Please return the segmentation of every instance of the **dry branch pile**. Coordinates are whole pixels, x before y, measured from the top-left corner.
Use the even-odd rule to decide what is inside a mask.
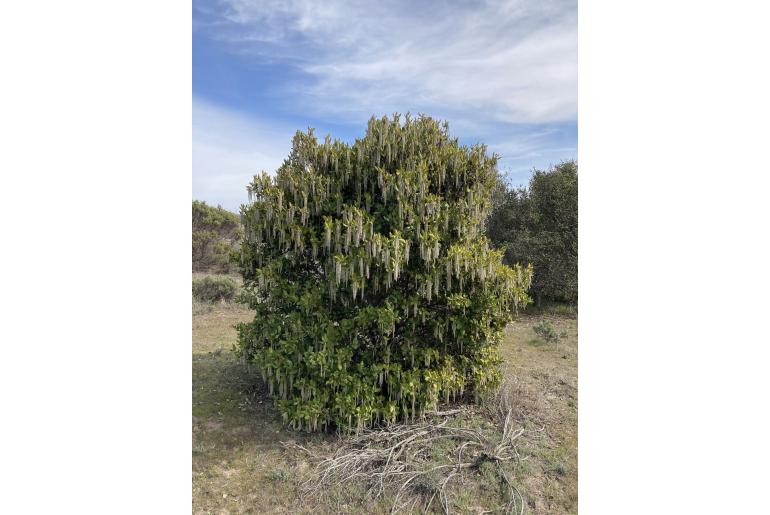
[[[395,493],[390,513],[417,510],[427,512],[435,504],[446,513],[450,513],[450,484],[464,480],[466,474],[474,474],[485,461],[494,464],[509,491],[508,502],[494,511],[509,513],[523,513],[524,505],[523,496],[510,481],[501,464],[520,458],[515,442],[524,434],[524,429],[515,429],[511,409],[499,413],[501,427],[490,430],[458,426],[450,416],[466,411],[459,410],[433,414],[419,423],[390,425],[383,428],[363,431],[343,439],[342,444],[331,454],[317,453],[295,443],[284,443],[287,448],[304,454],[317,464],[310,477],[301,486],[302,495],[322,494],[331,487],[357,481],[367,486],[369,495],[377,498],[387,491]],[[445,458],[437,461],[431,452],[440,445]]]

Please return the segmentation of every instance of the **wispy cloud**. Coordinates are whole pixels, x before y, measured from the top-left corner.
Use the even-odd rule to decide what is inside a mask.
[[[573,0],[520,0],[485,2],[432,2],[326,1],[220,0],[215,7],[202,0],[194,5],[201,14],[195,28],[228,45],[232,51],[250,55],[254,60],[285,62],[296,68],[307,80],[281,85],[290,88],[303,109],[317,116],[333,116],[342,121],[358,121],[372,114],[399,111],[426,112],[462,123],[488,124],[543,123],[573,121],[577,115],[577,3]]]
[[[235,112],[218,107],[199,98],[193,97],[192,145],[193,149],[193,198],[217,204],[236,212],[247,199],[246,186],[254,175],[262,170],[274,171],[288,155],[294,130],[274,123],[262,124]]]
[[[399,112],[425,113],[450,122],[450,131],[464,143],[482,142],[501,156],[500,167],[513,184],[526,184],[533,166],[542,169],[577,155],[577,0],[446,1],[442,0],[347,1],[335,0],[193,0],[194,73],[193,196],[235,209],[246,199],[245,185],[259,169],[275,170],[288,153],[293,130],[313,125],[321,137],[328,132],[347,141],[362,136],[368,117]]]

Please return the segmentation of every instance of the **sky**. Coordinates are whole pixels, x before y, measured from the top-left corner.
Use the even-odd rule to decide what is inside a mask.
[[[501,157],[499,167],[513,186],[526,185],[533,168],[543,169],[567,159],[577,159],[577,0],[436,1],[236,0],[193,0],[192,27],[193,198],[236,211],[247,201],[246,188],[252,176],[263,170],[273,172],[288,154],[294,132],[312,127],[321,139],[327,134],[350,143],[363,136],[368,118],[402,112],[423,113],[449,122],[450,133],[464,144],[484,143]]]

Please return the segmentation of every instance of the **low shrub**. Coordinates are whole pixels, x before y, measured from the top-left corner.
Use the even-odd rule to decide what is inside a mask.
[[[237,283],[231,278],[220,276],[207,276],[201,279],[193,279],[192,284],[192,290],[193,298],[203,302],[232,301],[237,293],[238,287]]]
[[[539,323],[533,326],[533,331],[543,340],[547,343],[554,343],[558,346],[559,335],[553,326],[548,320],[542,319]]]
[[[192,201],[192,270],[201,272],[226,273],[232,272],[236,268],[231,261],[231,254],[238,249],[243,235],[239,216],[218,206],[214,207],[200,201]]]

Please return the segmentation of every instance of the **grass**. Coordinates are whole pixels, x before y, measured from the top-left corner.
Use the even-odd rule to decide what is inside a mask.
[[[335,435],[297,433],[284,428],[254,370],[250,371],[237,362],[230,351],[236,337],[234,323],[251,320],[251,313],[236,304],[214,304],[205,309],[193,310],[192,459],[193,513],[387,513],[393,498],[386,496],[376,500],[369,499],[362,484],[349,484],[327,489],[321,498],[301,498],[299,485],[312,472],[312,464],[302,455],[287,450],[280,442],[294,442],[313,450],[332,449],[339,443]],[[535,315],[525,314],[508,327],[501,349],[505,362],[504,369],[517,426],[527,429],[527,437],[520,440],[519,451],[524,460],[509,464],[503,471],[525,498],[527,513],[577,513],[577,321],[574,316],[549,312]],[[451,511],[461,513],[476,513],[494,508],[507,494],[500,470],[490,464],[484,464],[455,486]],[[540,341],[531,329],[542,318],[548,319],[562,336],[557,349]],[[447,460],[449,448],[438,445],[430,449],[428,460],[440,464]],[[480,428],[489,423],[485,418],[474,413],[454,422]],[[432,485],[419,485],[429,492]]]
[[[571,316],[552,315],[523,316],[507,329],[505,342],[502,348],[506,363],[506,373],[511,379],[518,408],[518,423],[535,429],[539,426],[543,428],[542,437],[528,441],[522,451],[530,456],[528,469],[522,474],[522,486],[527,496],[530,507],[534,513],[577,513],[577,507],[577,333],[577,320]],[[561,336],[558,347],[543,344],[531,328],[541,318],[547,318]]]
[[[573,318],[577,316],[577,305],[560,302],[543,302],[541,306],[537,306],[533,304],[529,305],[523,310],[523,314],[532,316],[541,315],[560,317],[569,317]]]
[[[202,279],[208,276],[226,277],[236,282],[240,286],[244,283],[241,276],[237,274],[223,274],[215,272],[199,271],[195,272],[192,272],[192,280]]]

